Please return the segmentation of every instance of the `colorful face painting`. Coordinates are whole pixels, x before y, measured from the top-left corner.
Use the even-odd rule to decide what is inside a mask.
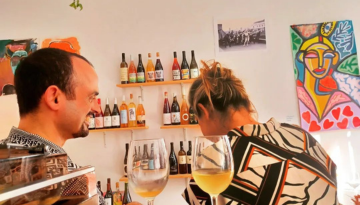
[[[14,77],[17,66],[21,59],[28,56],[31,53],[37,50],[37,46],[36,39],[13,40],[9,39],[10,40],[0,40],[0,96],[6,95],[15,94],[14,81]]]
[[[347,21],[328,22],[315,24],[293,25],[290,30],[292,42],[292,51],[294,63],[294,69],[297,87],[297,92],[302,128],[310,132],[331,130],[360,128],[360,77],[356,47],[352,21],[346,20]]]
[[[80,54],[80,46],[78,41],[76,37],[71,37],[67,38],[52,38],[46,39],[42,41],[42,48],[56,48],[67,51],[68,52]]]

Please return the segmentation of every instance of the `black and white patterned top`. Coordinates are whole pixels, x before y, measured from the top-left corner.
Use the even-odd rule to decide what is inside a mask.
[[[36,146],[43,145],[47,146],[46,153],[49,154],[66,154],[65,150],[61,147],[46,139],[38,135],[30,133],[15,127],[12,127],[12,128],[9,134],[8,138],[5,139],[0,141],[0,144],[4,144],[11,143],[25,146],[26,147],[32,147]],[[76,164],[72,162],[71,158],[68,156],[68,170],[71,171],[81,167]],[[105,204],[105,203],[104,199],[100,192],[97,188],[97,190],[99,197],[99,203],[100,205]]]

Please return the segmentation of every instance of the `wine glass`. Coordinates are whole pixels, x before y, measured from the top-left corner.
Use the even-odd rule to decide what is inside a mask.
[[[155,197],[162,192],[166,185],[168,180],[169,172],[169,168],[168,155],[165,144],[164,139],[150,139],[148,140],[135,140],[131,141],[130,146],[128,157],[127,171],[129,184],[132,189],[139,195],[147,200],[148,205],[153,205]]]
[[[208,136],[196,137],[195,144],[193,152],[192,175],[195,181],[200,188],[211,196],[212,205],[217,205],[217,198],[219,194],[226,190],[232,180],[234,172],[234,166],[232,153],[229,141],[227,135],[223,135],[219,136]]]

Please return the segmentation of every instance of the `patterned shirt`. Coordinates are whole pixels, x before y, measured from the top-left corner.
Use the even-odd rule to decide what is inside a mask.
[[[279,123],[273,118],[266,123],[254,125],[246,125],[232,130],[228,134],[234,158],[234,177],[229,186],[221,195],[224,200],[226,205],[263,205],[296,204],[338,205],[337,194],[336,166],[321,146],[310,134],[298,127],[283,123]],[[188,204],[195,205],[211,205],[211,201],[209,195],[201,190],[192,178],[183,195]],[[203,157],[212,160],[209,156]]]
[[[46,139],[45,139],[38,135],[30,133],[15,127],[13,127],[10,132],[8,138],[5,139],[0,141],[0,144],[4,144],[11,143],[25,146],[26,147],[32,147],[36,146],[43,145],[47,146],[46,153],[47,154],[66,154],[65,150],[61,147]],[[72,162],[72,161],[68,155],[68,169],[69,171],[73,171],[76,169],[81,167]],[[97,190],[99,197],[99,204],[105,204],[104,200],[99,190]]]

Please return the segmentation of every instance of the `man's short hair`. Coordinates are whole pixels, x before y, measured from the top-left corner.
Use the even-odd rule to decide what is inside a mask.
[[[55,85],[63,92],[66,94],[67,99],[75,99],[73,76],[73,67],[71,58],[74,57],[80,58],[92,65],[87,59],[80,55],[53,48],[45,48],[36,51],[28,56],[22,59],[15,72],[14,82],[19,108],[20,116],[24,116],[34,111],[38,108],[41,97],[45,92],[49,86]]]
[[[2,95],[8,95],[15,94],[15,87],[13,85],[9,84],[5,84],[2,89]]]

